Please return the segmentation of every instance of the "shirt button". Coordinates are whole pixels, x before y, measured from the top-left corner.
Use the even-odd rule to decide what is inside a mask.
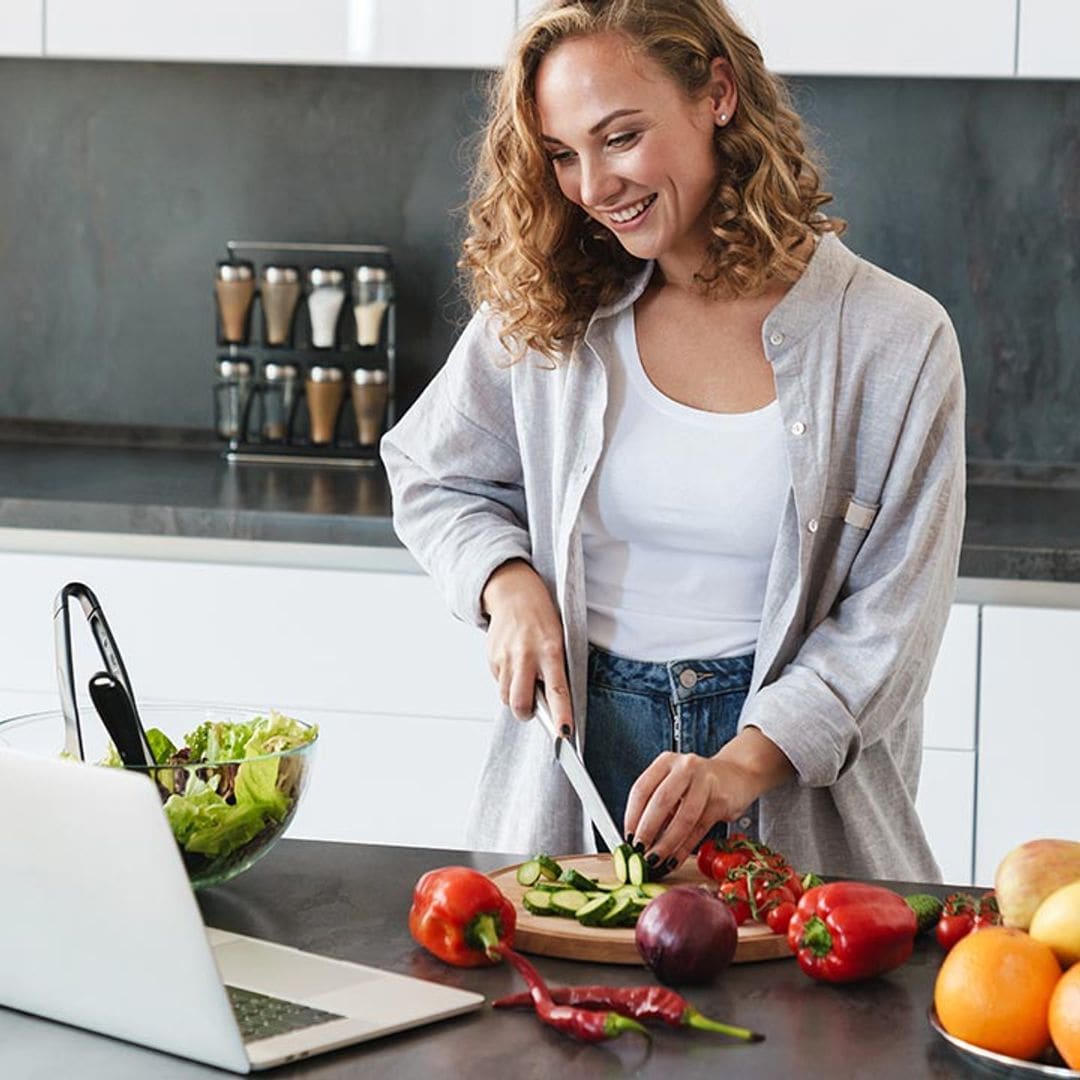
[[[679,681],[682,686],[687,689],[691,689],[696,685],[698,678],[696,672],[690,669],[684,669],[679,676]]]
[[[791,425],[790,431],[796,436],[804,434],[806,430],[806,426],[802,421],[797,421]]]
[[[807,523],[807,527],[808,531],[812,533],[816,533],[818,526],[818,519],[810,519]]]
[[[770,334],[769,341],[773,346],[778,346],[782,344],[784,340],[784,336],[780,331],[775,331]]]

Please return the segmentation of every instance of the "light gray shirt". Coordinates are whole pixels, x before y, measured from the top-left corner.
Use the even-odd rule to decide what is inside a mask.
[[[761,340],[774,374],[792,480],[768,576],[752,682],[739,726],[755,725],[789,757],[798,778],[760,797],[761,837],[801,869],[840,875],[929,881],[941,878],[914,806],[921,760],[922,702],[952,600],[964,517],[964,387],[957,339],[945,310],[933,298],[852,254],[837,237],[822,236],[802,276],[765,319]],[[526,558],[549,586],[562,614],[577,738],[587,740],[587,635],[580,516],[583,495],[601,454],[613,315],[639,298],[649,278],[650,265],[617,303],[596,311],[578,348],[558,367],[533,353],[511,366],[497,339],[495,316],[483,310],[473,317],[441,371],[382,443],[398,535],[439,586],[456,616],[484,628],[479,596],[491,572],[508,558]],[[469,842],[479,849],[525,854],[592,851],[592,833],[538,723],[517,721],[506,708],[499,716],[470,817]]]

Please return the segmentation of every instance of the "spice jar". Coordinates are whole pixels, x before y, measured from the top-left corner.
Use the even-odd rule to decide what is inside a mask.
[[[307,273],[309,288],[307,301],[311,332],[311,345],[317,348],[333,348],[335,344],[337,323],[345,298],[345,275],[342,270],[334,268],[312,268]]]
[[[246,344],[249,338],[251,309],[255,291],[254,268],[252,262],[241,261],[224,261],[217,263],[214,287],[218,314],[218,339],[220,344]]]
[[[268,347],[291,346],[294,317],[302,290],[300,274],[298,267],[268,265],[261,270],[259,290],[263,315],[264,341]]]
[[[262,412],[261,429],[263,438],[269,441],[284,441],[288,436],[299,385],[299,372],[296,364],[269,362],[264,365],[262,385]]]
[[[329,444],[333,442],[339,412],[344,400],[346,388],[344,371],[341,367],[316,365],[310,368],[304,384],[308,411],[311,442],[317,444]]]
[[[374,347],[379,344],[383,320],[392,297],[392,285],[387,270],[381,267],[359,266],[354,269],[353,284],[353,308],[358,346]]]
[[[253,365],[248,358],[221,358],[217,365],[218,378],[215,387],[215,425],[218,435],[227,439],[238,440],[242,438],[251,393]]]
[[[351,390],[353,406],[356,419],[358,442],[364,446],[372,446],[377,443],[383,431],[385,414],[389,390],[387,372],[383,369],[372,369],[358,368],[353,372]]]

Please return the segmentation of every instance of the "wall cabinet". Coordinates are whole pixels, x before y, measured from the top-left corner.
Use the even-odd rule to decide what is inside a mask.
[[[46,0],[45,53],[50,56],[110,59],[442,67],[493,68],[501,65],[514,25],[514,0],[455,0],[454,4],[422,0],[234,0],[225,3],[215,0],[113,0]]]
[[[813,5],[796,0],[727,0],[730,7],[762,49],[767,65],[778,73],[808,75],[992,77],[1011,76],[1014,72],[1016,0],[910,0],[903,4],[873,4],[858,0],[821,0]]]
[[[1027,840],[1048,836],[1080,840],[1080,726],[1076,672],[1080,653],[1080,611],[986,605],[983,609],[982,652],[980,687],[977,820],[975,878],[979,884],[991,884],[997,864],[1010,849]]]
[[[1017,56],[1017,74],[1026,77],[1072,79],[1080,77],[1080,4],[1073,0],[1021,0],[1019,10]]]
[[[0,0],[0,56],[43,56],[43,44],[44,0]]]

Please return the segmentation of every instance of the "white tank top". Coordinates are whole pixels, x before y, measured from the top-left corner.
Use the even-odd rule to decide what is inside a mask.
[[[747,413],[723,414],[696,409],[668,398],[651,383],[642,366],[636,340],[632,305],[615,317],[613,358],[608,369],[608,404],[605,416],[605,447],[584,499],[582,517],[589,641],[626,658],[656,662],[736,656],[755,650],[768,570],[791,481],[778,402]]]

